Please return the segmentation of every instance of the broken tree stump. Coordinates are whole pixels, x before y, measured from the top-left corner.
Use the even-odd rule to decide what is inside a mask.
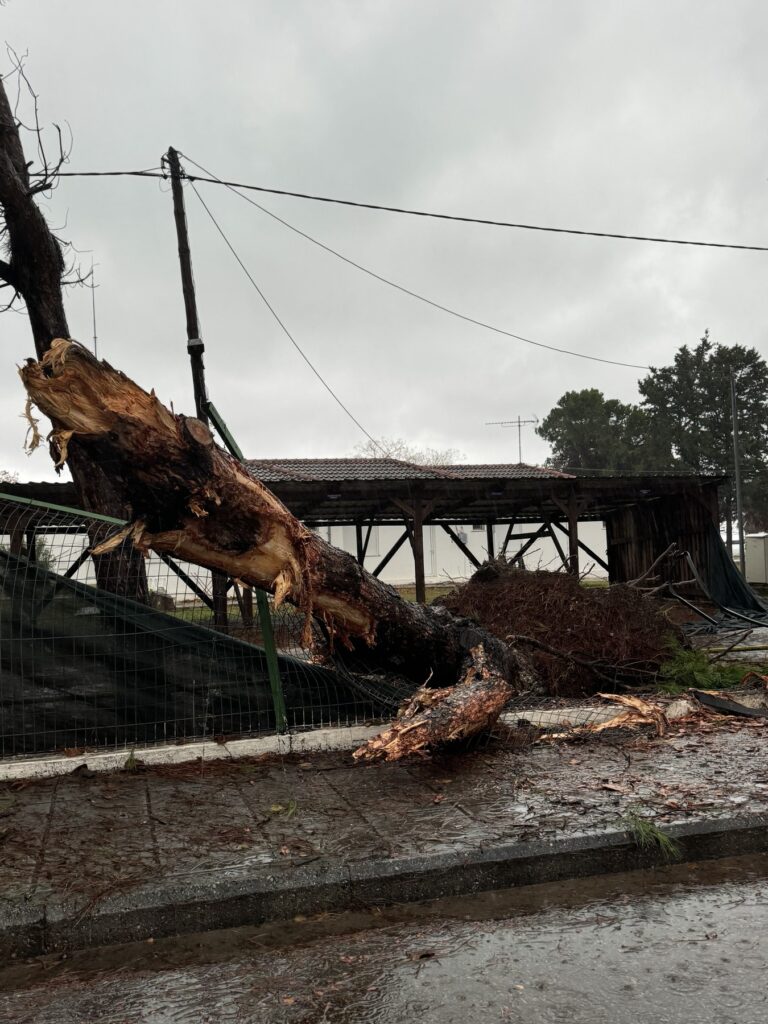
[[[331,650],[354,670],[394,673],[417,688],[427,683],[431,689],[455,691],[427,704],[423,692],[416,705],[407,703],[409,733],[393,724],[393,738],[373,748],[391,759],[421,749],[487,729],[513,693],[532,684],[524,660],[501,641],[438,608],[408,603],[391,587],[366,572],[353,556],[331,546],[301,522],[239,462],[217,446],[207,426],[197,419],[176,414],[126,376],[95,357],[79,343],[57,338],[39,361],[31,360],[19,371],[30,399],[56,425],[49,439],[60,463],[66,460],[72,438],[103,468],[133,513],[130,525],[93,553],[105,552],[129,537],[138,550],[169,554],[273,593],[276,605],[288,600],[305,614],[304,643],[312,645],[311,619],[321,622]]]

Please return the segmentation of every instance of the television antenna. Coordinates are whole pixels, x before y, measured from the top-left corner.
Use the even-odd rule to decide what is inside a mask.
[[[538,425],[539,421],[538,417],[522,419],[519,415],[515,420],[495,421],[486,422],[486,425],[496,425],[504,428],[517,427],[518,433],[518,461],[520,465],[523,462],[522,455],[522,427],[529,425]]]

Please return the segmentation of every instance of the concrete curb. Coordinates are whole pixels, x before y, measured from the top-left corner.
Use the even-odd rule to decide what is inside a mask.
[[[220,870],[205,878],[196,875],[143,886],[84,906],[81,902],[33,903],[21,898],[16,906],[4,906],[0,918],[0,957],[25,956],[254,924],[312,914],[436,898],[660,866],[666,863],[657,849],[640,849],[625,832],[616,831],[554,840],[489,846],[466,852],[355,862],[312,862],[286,867],[271,873],[240,868]],[[682,860],[692,861],[768,851],[768,814],[750,814],[669,826],[665,831],[680,844]]]
[[[274,734],[261,737],[232,740],[225,743],[202,741],[142,748],[136,748],[133,752],[137,760],[147,765],[179,764],[194,761],[230,760],[267,754],[280,754],[305,753],[353,749],[381,731],[382,725],[372,726],[329,727],[285,734]],[[131,751],[122,749],[104,752],[90,752],[70,757],[54,754],[31,758],[20,758],[0,763],[0,783],[21,780],[40,779],[66,775],[83,766],[94,772],[111,772],[123,769]]]

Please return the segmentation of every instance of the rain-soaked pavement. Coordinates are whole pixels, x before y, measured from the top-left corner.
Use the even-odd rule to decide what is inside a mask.
[[[567,1022],[762,1024],[768,1017],[768,943],[768,859],[765,855],[539,886],[430,903],[344,914],[76,953],[67,958],[52,956],[0,969],[0,1021],[16,1024],[251,1024],[405,1024],[467,1024],[474,1021]]]
[[[476,850],[492,844],[599,833],[622,827],[623,816],[636,810],[662,825],[768,811],[768,720],[716,719],[711,722],[679,723],[662,739],[630,734],[619,743],[597,739],[584,743],[550,743],[524,749],[502,744],[457,755],[407,763],[354,765],[348,752],[250,761],[196,763],[96,776],[79,771],[60,778],[0,785],[0,909],[13,904],[29,910],[71,903],[80,916],[110,894],[136,892],[144,885],[200,878],[228,870],[287,874],[303,863],[318,865]]]

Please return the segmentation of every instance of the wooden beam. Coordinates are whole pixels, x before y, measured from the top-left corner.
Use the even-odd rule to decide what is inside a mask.
[[[359,522],[355,522],[356,548],[356,556],[358,564],[363,565],[365,556],[365,550],[363,542],[362,524]]]
[[[81,553],[70,565],[64,574],[64,578],[72,578],[86,561],[90,556],[90,547],[87,546]]]
[[[395,542],[387,553],[373,570],[372,575],[377,578],[383,570],[389,563],[400,548],[410,537],[410,530],[407,525],[404,532]]]
[[[367,555],[368,548],[371,535],[374,524],[374,520],[373,515],[369,520],[367,527],[366,533],[363,544],[363,560],[362,565],[364,562],[364,560]]]
[[[579,538],[578,543],[579,547],[602,567],[607,571],[609,571],[609,566],[607,562]],[[568,531],[558,521],[554,520],[553,525],[559,529],[564,534],[568,537]],[[622,542],[630,542],[627,540]]]
[[[506,555],[507,548],[512,535],[512,532],[516,523],[516,519],[512,519],[509,524],[501,549],[501,555],[504,556]]]
[[[552,527],[551,521],[547,525],[549,534],[561,560],[563,567],[568,571],[569,564],[562,547]]]
[[[513,562],[520,560],[522,566],[522,558],[527,551],[532,547],[536,540],[542,537],[546,534],[546,524],[544,524],[534,534],[530,535],[528,540],[514,556],[511,560]]]
[[[185,584],[205,605],[213,610],[214,606],[212,598],[172,559],[166,554],[162,552],[155,552],[158,556]]]
[[[453,530],[449,525],[441,523],[440,526],[446,532],[453,542],[471,562],[475,568],[480,568],[481,563],[473,553]]]

